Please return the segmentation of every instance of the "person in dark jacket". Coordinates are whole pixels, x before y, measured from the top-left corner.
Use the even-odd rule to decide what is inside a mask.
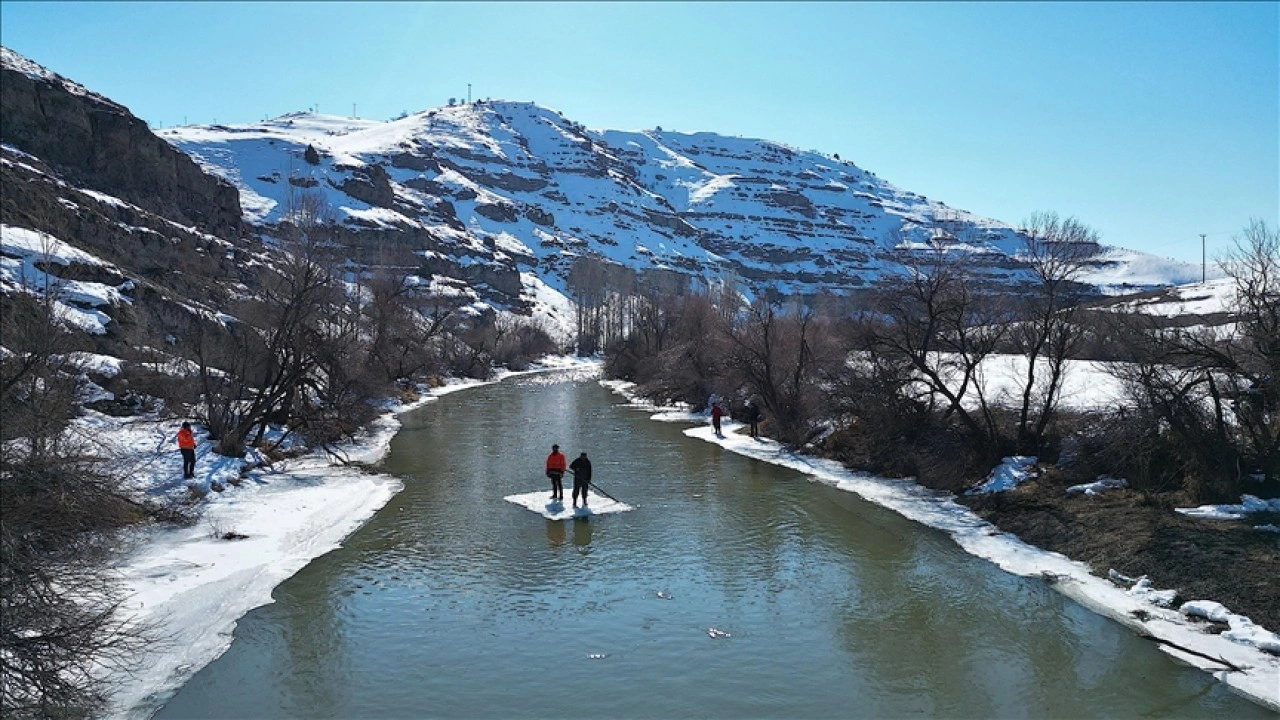
[[[759,439],[758,425],[761,413],[758,405],[754,399],[747,402],[746,411],[746,418],[749,424],[750,432],[750,437]]]
[[[582,452],[569,466],[569,470],[574,474],[572,493],[573,505],[577,508],[577,500],[580,492],[582,499],[583,507],[587,507],[587,491],[591,480],[592,472],[591,463],[586,453]]]

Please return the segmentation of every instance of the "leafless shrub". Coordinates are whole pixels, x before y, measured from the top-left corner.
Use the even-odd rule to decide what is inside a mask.
[[[67,425],[73,416],[84,373],[61,352],[66,337],[51,296],[44,296],[33,309],[3,315],[3,345],[12,352],[0,361],[0,502],[0,713],[8,717],[52,717],[92,715],[106,698],[99,668],[124,668],[146,641],[146,630],[118,617],[118,589],[102,570],[100,559],[113,533],[126,525],[160,515],[156,509],[119,493],[120,480],[107,474],[101,463],[68,438]]]
[[[209,520],[209,526],[210,530],[209,533],[211,538],[223,540],[239,540],[248,538],[248,536],[239,532],[220,521],[216,520]]]
[[[1128,362],[1115,365],[1114,372],[1125,385],[1133,427],[1142,429],[1146,445],[1156,446],[1155,455],[1169,458],[1138,466],[1144,482],[1158,486],[1179,481],[1201,501],[1235,500],[1241,492],[1256,492],[1258,476],[1272,483],[1280,483],[1280,383],[1276,382],[1280,360],[1280,238],[1262,222],[1251,224],[1221,265],[1235,281],[1235,328],[1157,328],[1145,317],[1133,313],[1120,318],[1131,341]]]

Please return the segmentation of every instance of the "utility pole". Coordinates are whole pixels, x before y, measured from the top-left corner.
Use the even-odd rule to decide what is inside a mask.
[[[471,102],[472,95],[472,91],[471,89],[472,87],[471,83],[467,83],[468,91],[468,104],[472,103]]]
[[[1202,285],[1206,280],[1206,234],[1201,233],[1200,236],[1202,240]]]
[[[352,106],[353,108],[352,113],[352,117],[353,119],[357,118],[356,107],[356,103],[353,102]]]

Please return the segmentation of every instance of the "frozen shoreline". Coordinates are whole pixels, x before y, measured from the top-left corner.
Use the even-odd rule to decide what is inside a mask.
[[[763,437],[758,440],[737,432],[744,424],[729,420],[722,421],[722,436],[716,436],[705,414],[694,414],[680,409],[656,407],[629,394],[630,383],[602,380],[602,384],[631,401],[638,408],[652,412],[651,420],[694,424],[684,435],[715,444],[740,455],[800,471],[812,479],[857,495],[912,520],[948,533],[962,549],[1019,576],[1046,578],[1055,589],[1094,612],[1116,621],[1135,632],[1155,637],[1161,650],[1182,662],[1205,671],[1237,693],[1269,709],[1280,712],[1280,658],[1262,651],[1259,646],[1280,647],[1280,637],[1228,612],[1215,602],[1197,601],[1194,605],[1216,607],[1222,621],[1232,620],[1232,632],[1213,634],[1175,609],[1160,606],[1152,600],[1160,594],[1139,583],[1129,591],[1091,573],[1087,565],[1025,543],[1013,535],[1005,533],[948,496],[908,481],[894,480],[847,469],[835,461],[803,456],[787,451],[780,443]],[[1233,672],[1219,663],[1176,649],[1171,644],[1221,658],[1247,671]],[[1238,624],[1248,628],[1248,632],[1234,633]],[[1228,639],[1233,634],[1243,642]]]

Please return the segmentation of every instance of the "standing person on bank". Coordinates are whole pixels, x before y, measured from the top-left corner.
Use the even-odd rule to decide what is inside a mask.
[[[746,408],[747,418],[750,428],[750,437],[758,439],[759,435],[758,428],[761,412],[757,403],[754,399],[749,401]]]
[[[725,414],[719,403],[717,402],[712,404],[711,414],[712,422],[715,434],[718,437],[722,437],[721,424],[721,417]]]
[[[580,491],[582,499],[583,507],[587,507],[587,491],[591,480],[592,470],[591,463],[586,453],[582,452],[579,457],[569,465],[569,469],[574,475],[572,494],[573,504],[576,509],[577,501]]]
[[[188,422],[183,422],[177,434],[177,441],[183,460],[183,479],[193,479],[195,475],[196,456],[195,451],[197,444],[194,434]]]
[[[552,500],[563,500],[563,495],[562,478],[566,470],[566,457],[560,452],[558,444],[553,444],[551,452],[547,458],[546,463],[546,476],[551,479],[552,487]]]

